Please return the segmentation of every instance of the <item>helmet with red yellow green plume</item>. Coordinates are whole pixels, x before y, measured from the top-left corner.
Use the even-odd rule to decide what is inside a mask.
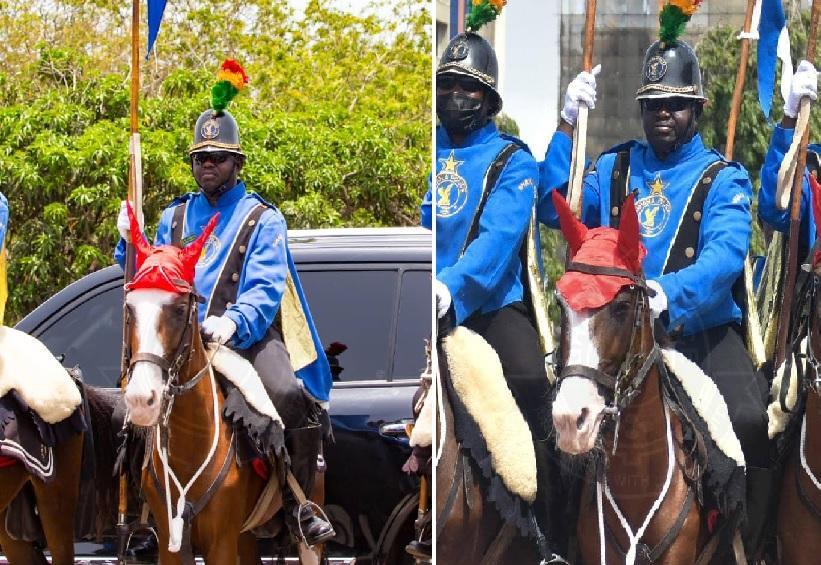
[[[202,113],[196,123],[194,130],[194,140],[189,150],[189,155],[199,152],[224,151],[244,155],[241,149],[238,125],[233,117],[226,109],[235,96],[247,85],[248,79],[244,70],[235,60],[227,59],[222,63],[217,76],[217,81],[211,89],[211,108]]]
[[[706,100],[704,95],[698,59],[692,47],[679,39],[685,30],[687,24],[703,0],[666,0],[659,16],[660,23],[659,40],[652,44],[646,53],[642,70],[641,86],[637,92],[636,99],[683,97],[699,100]]]
[[[472,0],[471,9],[466,20],[466,32],[455,36],[447,46],[440,60],[437,70],[437,78],[446,75],[460,75],[473,78],[485,86],[491,99],[488,114],[489,118],[495,115],[502,109],[502,101],[498,91],[498,63],[494,49],[487,41],[476,33],[482,26],[496,19],[508,0]]]

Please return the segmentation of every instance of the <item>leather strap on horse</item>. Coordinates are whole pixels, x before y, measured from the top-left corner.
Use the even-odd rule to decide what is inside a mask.
[[[633,281],[635,285],[646,289],[649,296],[655,296],[655,291],[647,287],[643,274],[636,275],[625,269],[580,263],[574,262],[570,262],[565,270],[579,272],[586,274],[601,276],[612,276],[628,278]]]
[[[225,479],[235,456],[235,441],[233,436],[229,445],[229,450],[225,458],[218,474],[209,486],[205,493],[192,505],[192,513],[189,519],[193,519],[207,504],[216,492],[216,491]],[[160,482],[153,463],[153,458],[151,456],[149,466],[150,475],[157,491],[161,498],[165,498],[165,490]]]
[[[466,460],[467,456],[463,451],[461,446],[457,446],[457,460],[454,469],[453,477],[451,483],[451,487],[449,491],[444,505],[441,512],[436,518],[436,540],[441,534],[445,524],[453,509],[454,503],[460,487],[464,480],[463,467],[470,464]]]

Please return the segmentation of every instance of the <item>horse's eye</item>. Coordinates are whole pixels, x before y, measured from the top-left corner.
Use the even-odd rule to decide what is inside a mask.
[[[629,302],[625,301],[616,301],[613,306],[615,315],[623,318],[627,316],[629,312],[630,308]]]

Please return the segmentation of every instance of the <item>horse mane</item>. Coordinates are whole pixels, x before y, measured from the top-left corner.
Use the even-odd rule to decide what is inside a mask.
[[[99,388],[83,383],[83,391],[88,403],[90,426],[93,431],[96,504],[95,522],[96,536],[99,540],[103,532],[113,532],[116,523],[119,497],[119,475],[114,472],[118,450],[121,440],[118,435],[122,426],[123,405],[122,390]],[[129,432],[132,437],[129,443],[125,464],[135,461],[138,469],[142,462],[142,447],[144,443],[144,434],[132,428]],[[129,466],[129,487],[128,491],[129,507],[133,509],[139,496],[139,472],[136,477]]]

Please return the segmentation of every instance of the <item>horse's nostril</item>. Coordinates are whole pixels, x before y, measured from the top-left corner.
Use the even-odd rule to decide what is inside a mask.
[[[155,402],[156,394],[153,390],[148,400],[147,401],[147,406],[153,406],[154,402]]]
[[[580,430],[583,426],[587,418],[588,412],[588,408],[582,408],[579,416],[576,423],[578,429]]]

